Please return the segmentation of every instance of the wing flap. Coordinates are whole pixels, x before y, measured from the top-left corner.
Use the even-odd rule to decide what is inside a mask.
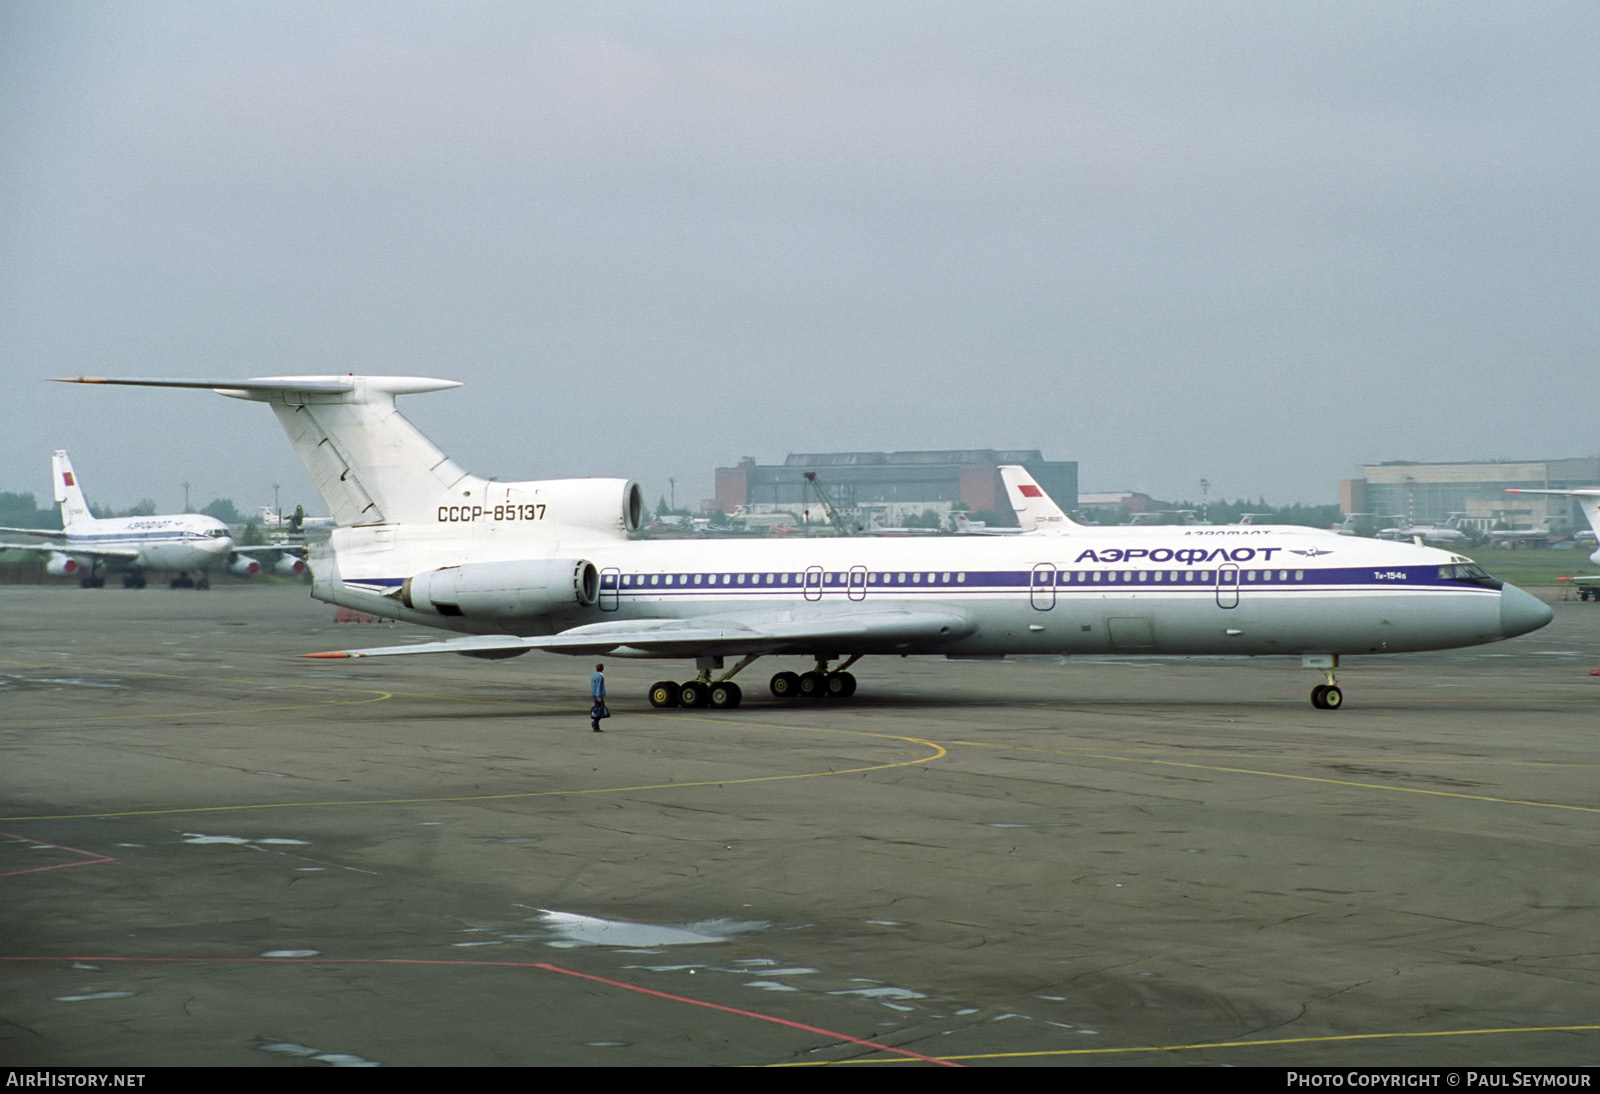
[[[475,654],[537,650],[575,654],[606,653],[645,657],[681,657],[812,652],[819,643],[846,647],[852,652],[902,652],[909,647],[937,646],[969,634],[974,626],[966,615],[950,612],[868,611],[815,618],[770,619],[748,616],[631,620],[586,625],[553,635],[524,637],[511,635],[473,636],[419,644],[304,654],[311,659],[446,653]]]

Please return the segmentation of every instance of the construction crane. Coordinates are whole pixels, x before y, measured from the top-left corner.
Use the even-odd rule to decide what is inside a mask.
[[[835,505],[826,489],[818,479],[815,472],[804,472],[804,477],[815,493],[831,525],[839,536],[853,536],[859,533],[859,527],[848,522]]]

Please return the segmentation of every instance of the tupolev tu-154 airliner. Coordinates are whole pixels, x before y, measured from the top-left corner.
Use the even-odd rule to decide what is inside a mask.
[[[454,653],[497,659],[537,650],[579,655],[694,660],[695,679],[654,683],[648,697],[656,707],[738,707],[742,696],[733,677],[761,656],[805,657],[815,664],[807,673],[777,672],[768,684],[773,695],[846,698],[857,690],[851,667],[864,656],[942,655],[959,658],[1031,654],[1297,656],[1326,677],[1310,694],[1316,708],[1337,709],[1344,701],[1334,675],[1341,656],[1443,649],[1493,642],[1539,629],[1553,618],[1548,605],[1492,577],[1466,556],[1416,544],[1357,539],[1307,528],[1262,526],[1066,528],[1052,535],[668,541],[635,540],[645,506],[639,484],[619,478],[496,482],[468,474],[397,411],[396,397],[460,387],[455,381],[416,377],[327,375],[228,380],[78,378],[69,382],[205,389],[271,406],[338,524],[311,564],[316,599],[385,617],[464,633],[444,641],[307,655],[345,657]]]

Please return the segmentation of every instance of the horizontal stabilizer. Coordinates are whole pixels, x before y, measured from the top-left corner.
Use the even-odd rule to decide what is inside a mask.
[[[357,395],[356,401],[367,401],[367,393],[388,395],[415,394],[445,390],[461,386],[461,382],[423,377],[308,375],[235,379],[203,379],[92,377],[57,378],[55,382],[208,390],[241,398],[263,400],[286,393],[301,393],[313,395]]]
[[[411,376],[312,375],[262,377],[238,380],[216,379],[69,378],[60,382],[210,390],[220,395],[267,403],[274,412],[339,526],[416,523],[431,524],[439,506],[452,502],[458,505],[469,490],[480,495],[484,482],[470,476],[399,413],[394,404],[397,396],[446,390],[461,386],[457,381]]]

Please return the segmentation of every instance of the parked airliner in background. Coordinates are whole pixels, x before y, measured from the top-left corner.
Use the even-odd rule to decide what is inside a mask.
[[[1541,494],[1570,497],[1579,499],[1579,506],[1596,536],[1600,541],[1600,488],[1584,488],[1563,490],[1545,489],[1509,489],[1505,492],[1524,494]],[[1600,564],[1600,548],[1590,554],[1590,561]]]
[[[1544,494],[1576,498],[1591,528],[1600,543],[1600,488],[1586,488],[1563,490],[1531,489],[1508,489],[1507,492],[1517,493]],[[1585,600],[1600,600],[1600,575],[1581,575],[1562,579],[1573,582],[1580,590],[1580,597]],[[1589,555],[1590,562],[1600,564],[1600,548]]]
[[[237,577],[250,577],[262,569],[257,558],[238,553],[227,525],[213,517],[194,513],[101,519],[92,516],[66,451],[58,449],[51,458],[55,500],[60,505],[63,527],[61,531],[19,528],[0,528],[0,535],[15,537],[0,543],[0,550],[32,551],[46,554],[45,571],[53,576],[78,576],[83,588],[104,587],[106,569],[120,570],[124,588],[146,588],[148,571],[176,573],[170,587],[208,589],[211,566],[220,564]],[[304,572],[304,563],[295,552],[274,548],[253,549],[257,554],[278,555],[273,571],[286,576]]]
[[[303,507],[297,507],[294,513],[287,516],[273,506],[267,505],[259,508],[258,526],[264,533],[275,534],[279,532],[294,535],[323,535],[331,533],[335,523],[331,517],[313,516],[304,515]]]
[[[451,652],[498,659],[538,649],[569,654],[694,659],[696,679],[655,683],[648,694],[654,706],[739,706],[741,691],[731,678],[761,656],[803,656],[815,662],[804,675],[781,670],[769,680],[772,694],[848,697],[857,687],[849,668],[865,655],[992,657],[1010,654],[1291,655],[1327,675],[1311,692],[1314,706],[1333,710],[1344,701],[1333,675],[1341,655],[1439,649],[1497,641],[1543,627],[1553,616],[1546,604],[1492,578],[1468,558],[1429,547],[1262,527],[1083,528],[1064,536],[675,540],[631,540],[644,511],[642,490],[629,479],[590,479],[496,482],[468,474],[397,412],[396,396],[453,389],[457,382],[415,377],[346,375],[223,380],[80,379],[75,382],[206,389],[271,406],[339,525],[312,561],[314,597],[368,613],[466,633],[448,641],[312,655],[342,657]]]
[[[1396,526],[1382,529],[1375,534],[1380,539],[1404,541],[1413,541],[1419,539],[1424,543],[1440,546],[1464,545],[1469,537],[1458,526],[1459,521],[1465,514],[1452,514],[1443,526],[1426,525],[1418,526],[1405,521]]]
[[[1090,526],[1073,521],[1042,488],[1023,466],[1017,465],[1002,465],[997,468],[1007,492],[1008,499],[1018,518],[1019,528],[1003,530],[1014,534],[1037,535],[1085,535],[1107,531],[1107,526]],[[1175,526],[1188,529],[1184,534],[1205,535],[1211,525],[1189,525],[1177,526],[1146,523],[1114,526],[1126,534],[1142,534],[1146,536],[1170,536]],[[1233,528],[1248,526],[1252,532],[1263,531],[1288,535],[1323,534],[1305,526],[1256,524],[1250,519],[1241,519]],[[1244,514],[1244,518],[1252,518],[1262,514]]]
[[[14,539],[0,544],[0,549],[46,552],[45,571],[54,576],[79,576],[83,588],[104,586],[104,568],[121,570],[124,588],[144,588],[148,571],[176,572],[172,587],[208,588],[210,566],[224,563],[235,546],[225,523],[201,514],[159,515],[104,519],[94,518],[87,505],[66,451],[58,449],[51,458],[55,500],[61,507],[62,531],[14,528],[0,529],[8,537],[31,537],[26,542]],[[188,576],[197,571],[198,580]]]

